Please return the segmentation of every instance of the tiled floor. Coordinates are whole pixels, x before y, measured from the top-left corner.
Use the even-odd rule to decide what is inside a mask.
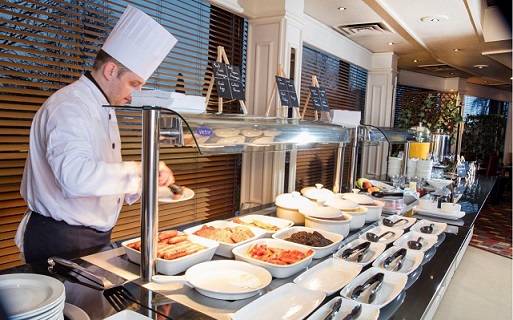
[[[512,320],[512,260],[508,258],[469,246],[454,275],[433,319],[438,320],[479,320],[483,319],[494,320]]]

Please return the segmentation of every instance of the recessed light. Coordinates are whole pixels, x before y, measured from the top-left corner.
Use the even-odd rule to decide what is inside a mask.
[[[388,45],[394,45],[394,43],[392,42],[388,42]]]
[[[420,20],[423,22],[427,22],[436,23],[449,20],[447,16],[439,15],[435,15],[433,16],[426,16],[421,18]]]
[[[475,65],[472,67],[476,68],[480,68],[479,69],[490,67],[488,65],[484,64],[478,64],[480,65]]]
[[[414,59],[413,62],[416,63],[419,61],[416,59]]]
[[[452,50],[455,52],[461,51],[459,50],[461,49],[456,48]]]
[[[344,7],[339,7],[338,10],[343,11],[344,11],[348,8]]]

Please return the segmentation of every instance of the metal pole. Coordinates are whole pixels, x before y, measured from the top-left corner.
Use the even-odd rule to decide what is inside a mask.
[[[158,175],[159,147],[158,143],[159,131],[158,122],[160,111],[156,110],[145,110],[142,111],[143,119],[142,142],[142,184],[141,207],[141,262],[140,267],[142,281],[150,281],[156,270],[155,265],[157,246],[158,218]]]
[[[352,132],[352,139],[351,143],[353,147],[352,149],[351,160],[350,158],[351,164],[349,174],[349,179],[348,192],[352,192],[352,190],[354,187],[356,171],[357,171],[357,164],[358,142],[358,131],[359,127],[356,127]]]

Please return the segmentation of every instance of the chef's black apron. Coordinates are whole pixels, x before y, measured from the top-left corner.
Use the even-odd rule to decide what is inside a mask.
[[[110,243],[111,231],[102,232],[89,227],[70,225],[63,221],[58,221],[35,212],[32,212],[26,227],[24,235],[24,256],[27,263],[38,261],[43,261],[52,256],[61,256],[71,254],[79,255],[78,251],[98,246],[102,246]]]

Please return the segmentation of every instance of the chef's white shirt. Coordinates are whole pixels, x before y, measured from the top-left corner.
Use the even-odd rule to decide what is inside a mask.
[[[100,231],[108,231],[115,225],[124,200],[130,204],[136,201],[140,196],[140,178],[137,173],[137,168],[135,162],[122,162],[121,153],[121,141],[114,108],[101,107],[109,103],[101,91],[87,77],[82,76],[79,80],[57,91],[46,101],[34,117],[30,132],[29,150],[21,185],[21,194],[31,210],[71,225],[80,225],[90,227]],[[23,237],[26,221],[22,221],[16,236],[17,244]]]

